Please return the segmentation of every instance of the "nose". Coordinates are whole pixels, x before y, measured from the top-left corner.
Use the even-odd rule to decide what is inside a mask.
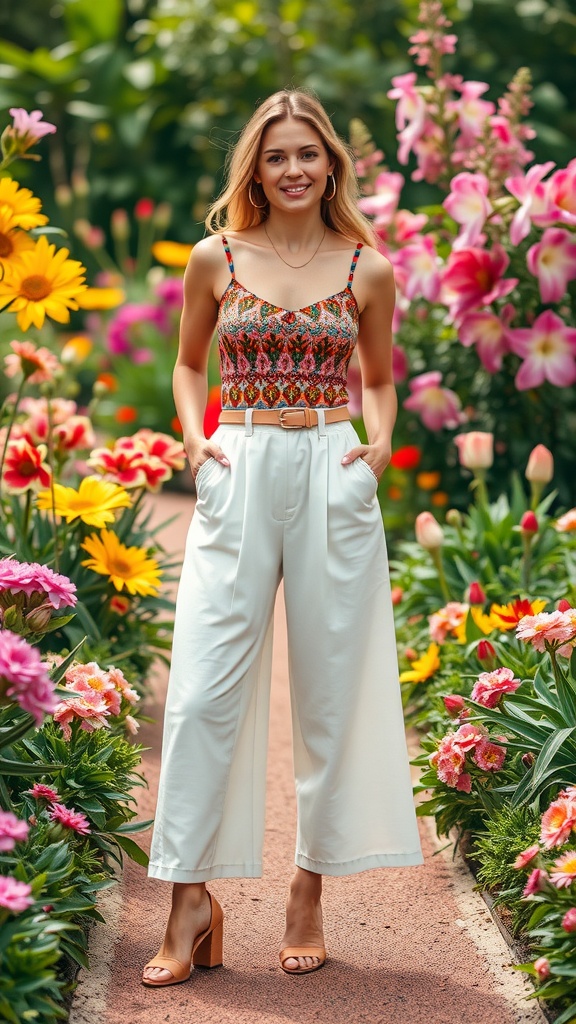
[[[296,156],[289,158],[288,166],[285,172],[287,176],[291,178],[300,176],[302,172],[298,162],[298,158]]]

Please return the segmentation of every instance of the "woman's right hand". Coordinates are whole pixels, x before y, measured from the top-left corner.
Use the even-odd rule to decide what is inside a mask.
[[[188,440],[184,440],[184,444],[188,458],[192,474],[194,481],[202,464],[210,458],[214,458],[225,466],[229,466],[230,462],[220,447],[215,443],[203,437]]]

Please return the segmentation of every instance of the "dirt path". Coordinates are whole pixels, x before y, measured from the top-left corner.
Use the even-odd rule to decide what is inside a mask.
[[[422,821],[422,841],[427,860],[423,866],[370,871],[339,879],[326,878],[323,903],[329,961],[323,970],[298,979],[286,975],[276,966],[287,886],[294,867],[295,815],[283,607],[280,595],[276,610],[264,878],[251,880],[218,880],[209,884],[225,909],[224,968],[194,972],[190,983],[152,990],[139,984],[142,965],[159,949],[170,904],[171,884],[147,878],[145,869],[126,859],[122,882],[101,901],[107,924],[93,929],[91,944],[92,971],[81,971],[70,1024],[184,1024],[256,1024],[502,1024],[540,1024],[544,1019],[537,1005],[522,998],[532,989],[522,976],[508,968],[510,956],[480,897],[472,891],[470,874],[444,854],[433,856],[438,847],[431,824]],[[155,701],[146,707],[156,723],[143,726],[139,738],[147,747],[142,768],[150,789],[137,789],[139,818],[154,817],[166,675],[161,673],[155,680]],[[163,536],[169,550],[181,553],[193,502],[188,497],[169,495],[155,500],[155,514],[161,522],[176,512],[183,513]],[[140,835],[139,844],[148,849],[150,832]]]

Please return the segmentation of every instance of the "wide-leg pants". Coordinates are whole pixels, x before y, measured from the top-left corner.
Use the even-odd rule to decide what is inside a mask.
[[[177,601],[173,650],[165,712],[160,780],[148,875],[173,882],[198,882],[220,877],[258,877],[262,872],[273,609],[278,584],[283,577],[287,622],[297,810],[296,865],[318,873],[339,876],[377,867],[411,865],[422,862],[410,777],[399,685],[386,547],[374,473],[361,459],[343,466],[341,457],[360,441],[350,422],[322,423],[316,428],[293,429],[261,425],[220,425],[214,437],[231,462],[229,468],[210,457],[197,472],[197,501],[188,535]]]

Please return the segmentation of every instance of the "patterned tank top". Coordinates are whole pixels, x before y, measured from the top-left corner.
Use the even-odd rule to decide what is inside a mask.
[[[362,243],[357,243],[346,286],[341,291],[297,310],[288,310],[266,301],[244,287],[235,277],[234,265],[227,239],[222,235],[223,243],[231,274],[231,280],[220,300],[217,325],[222,386],[222,407],[226,409],[301,407],[337,407],[348,403],[347,380],[348,365],[358,337],[359,309],[351,286]]]

